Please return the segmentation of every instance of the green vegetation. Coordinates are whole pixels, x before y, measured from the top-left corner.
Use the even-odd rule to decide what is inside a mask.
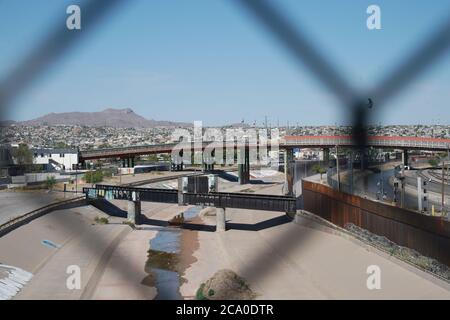
[[[16,160],[18,164],[18,165],[25,166],[31,165],[33,162],[33,154],[32,152],[26,144],[20,144],[18,148],[13,151],[13,155]]]
[[[104,175],[103,171],[101,170],[97,170],[93,171],[90,171],[85,173],[84,180],[88,183],[98,183],[103,181]]]
[[[124,224],[129,225],[132,229],[136,229],[136,225],[132,222],[127,220],[123,221],[122,224]]]
[[[196,300],[208,300],[208,298],[204,296],[203,292],[205,285],[205,283],[202,283],[196,293]]]
[[[113,173],[116,170],[114,169],[103,169],[102,172],[104,178],[108,178],[112,177]]]
[[[171,159],[171,155],[169,154],[161,154],[161,159],[164,161],[170,161]]]
[[[432,167],[436,167],[440,164],[439,163],[438,159],[434,158],[430,159],[428,162]]]
[[[56,180],[54,176],[48,176],[46,180],[46,185],[47,189],[49,189],[51,191],[55,185],[56,184]]]
[[[320,165],[319,164],[315,164],[312,169],[315,173],[320,174],[320,178],[322,181],[322,175],[328,171]]]
[[[39,173],[43,172],[45,168],[43,164],[34,164],[29,166],[27,171],[31,173]]]
[[[152,162],[158,162],[158,156],[155,154],[151,154],[149,155],[148,156],[148,160]]]
[[[56,143],[54,147],[57,148],[62,149],[71,148],[71,146],[66,143],[62,141],[60,141]]]
[[[99,223],[100,224],[108,224],[109,222],[109,220],[105,217],[99,217],[99,216],[95,218],[95,222]]]
[[[111,144],[110,146],[108,143],[104,143],[98,146],[99,149],[106,149],[111,148]]]

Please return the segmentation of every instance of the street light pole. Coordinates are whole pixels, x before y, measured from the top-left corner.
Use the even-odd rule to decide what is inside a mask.
[[[336,162],[337,174],[338,190],[339,192],[340,190],[340,177],[339,162],[338,147],[336,144]]]
[[[75,186],[76,184],[75,188],[75,192],[77,195],[77,176],[78,162],[76,165],[76,170],[75,168],[76,173],[75,178]]]
[[[444,213],[445,207],[445,157],[442,161],[442,186],[441,205],[441,217]],[[447,161],[449,158],[449,146],[447,146]]]

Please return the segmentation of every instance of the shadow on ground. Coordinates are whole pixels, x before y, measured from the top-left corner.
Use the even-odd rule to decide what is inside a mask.
[[[282,215],[263,221],[253,224],[227,222],[227,230],[256,231],[270,228],[291,222],[293,219],[286,215]],[[112,203],[104,199],[97,199],[91,203],[93,206],[111,216],[122,218],[127,218],[127,212],[121,209]],[[214,232],[217,228],[213,225],[208,225],[196,223],[185,222],[179,227],[189,230],[209,232]],[[163,227],[168,227],[170,222],[163,220],[153,219],[143,216],[141,223],[143,225],[149,225]]]

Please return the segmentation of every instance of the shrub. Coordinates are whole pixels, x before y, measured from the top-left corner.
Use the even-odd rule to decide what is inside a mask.
[[[204,296],[203,292],[205,285],[205,283],[202,283],[196,293],[196,300],[208,300],[208,298]]]
[[[100,224],[108,224],[109,222],[109,220],[105,217],[97,217],[95,218],[95,222],[96,222]]]
[[[433,158],[429,160],[428,163],[433,167],[437,167],[439,164],[437,159],[435,158]]]
[[[52,190],[56,183],[56,180],[54,176],[48,176],[46,180],[46,185],[47,189]]]
[[[84,179],[87,183],[98,183],[102,181],[104,176],[102,171],[100,170],[95,170],[97,171],[92,171],[86,172]]]

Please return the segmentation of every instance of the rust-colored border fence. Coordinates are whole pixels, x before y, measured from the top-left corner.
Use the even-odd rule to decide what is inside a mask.
[[[344,227],[346,223],[352,223],[373,233],[386,237],[399,245],[415,249],[423,255],[434,258],[450,267],[450,221],[437,217],[427,216],[413,211],[366,199],[337,191],[326,185],[302,180],[304,210],[311,212],[339,226]]]

